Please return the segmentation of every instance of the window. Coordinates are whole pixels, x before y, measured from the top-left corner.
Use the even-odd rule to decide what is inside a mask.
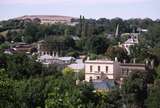
[[[90,66],[90,72],[92,72],[92,66]]]
[[[100,72],[100,66],[98,66],[98,72]]]
[[[92,82],[92,77],[90,77],[89,80],[89,82]]]
[[[106,66],[106,73],[108,73],[108,66]]]
[[[56,56],[56,52],[54,52],[54,56]]]
[[[126,73],[127,77],[129,74],[128,70]]]
[[[51,57],[53,54],[51,51],[50,53]]]
[[[98,77],[97,75],[97,79],[100,79],[99,75]]]

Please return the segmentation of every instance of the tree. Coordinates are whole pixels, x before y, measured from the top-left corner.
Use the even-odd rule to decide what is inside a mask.
[[[25,42],[31,43],[37,41],[38,41],[38,36],[37,35],[38,29],[38,25],[33,23],[28,23],[30,24],[27,24],[24,31],[24,36],[25,34],[24,38]]]
[[[124,49],[126,48],[112,46],[108,48],[106,53],[107,57],[108,57],[113,60],[114,60],[116,56],[119,62],[120,60],[122,62],[124,60],[129,61],[129,58],[126,50]]]
[[[0,35],[0,44],[4,43],[5,41],[5,39],[3,35]]]
[[[69,69],[68,67],[63,70],[63,75],[66,76],[70,76],[74,75],[74,70],[70,68]]]
[[[0,107],[3,108],[8,108],[13,107],[14,103],[13,104],[14,98],[14,92],[13,85],[14,87],[13,82],[10,78],[9,80],[9,78],[7,74],[6,75],[7,72],[3,69],[1,69],[0,72],[0,98],[1,96],[0,101]]]
[[[160,104],[159,102],[160,98],[160,89],[159,91],[160,87],[160,80],[158,79],[159,80],[155,80],[154,85],[150,86],[149,90],[147,91],[149,91],[148,96],[146,102],[146,104],[147,108],[159,108]]]
[[[105,51],[108,47],[110,42],[109,41],[109,40],[104,37],[100,36],[92,36],[87,40],[86,47],[87,53],[89,50],[90,53],[99,54],[104,54]]]
[[[145,80],[144,74],[138,71],[139,72],[132,73],[127,80],[125,80],[124,84],[122,86],[122,99],[124,103],[124,105],[128,108],[144,108],[144,102],[147,97],[147,84]]]
[[[107,103],[107,107],[110,108],[121,108],[123,104],[122,103],[122,97],[120,91],[120,89],[116,89],[118,88],[114,89],[108,93],[106,103]]]
[[[32,60],[27,56],[23,54],[13,54],[15,55],[10,55],[7,60],[7,68],[9,76],[16,79],[28,78],[32,76],[39,75],[43,74],[42,73],[42,64],[38,62],[36,62],[33,58]]]
[[[150,26],[147,34],[145,34],[145,38],[146,42],[149,47],[154,48],[154,47],[159,48],[160,46],[160,35],[159,37],[160,33],[160,30],[159,32],[160,26],[160,24],[155,24],[151,26]]]
[[[37,78],[31,78],[23,80],[15,81],[14,86],[15,92],[16,90],[15,94],[16,96],[15,100],[14,100],[17,105],[16,104],[16,108],[35,108],[39,107],[41,108],[45,108],[45,101],[47,97],[47,95],[51,87],[52,79],[54,77],[44,77],[40,78],[41,77]]]

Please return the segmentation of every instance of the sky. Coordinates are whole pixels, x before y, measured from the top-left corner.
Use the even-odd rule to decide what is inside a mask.
[[[160,19],[160,0],[0,0],[0,20],[5,20],[25,15],[62,15],[69,16],[78,17],[81,15],[85,16],[87,18],[97,18],[95,19],[102,18],[107,18],[111,19],[112,18],[119,17],[124,19],[135,18],[150,18],[154,20],[156,19]]]

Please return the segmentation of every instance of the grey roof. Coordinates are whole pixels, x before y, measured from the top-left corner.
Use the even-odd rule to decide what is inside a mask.
[[[75,63],[69,65],[67,66],[73,69],[78,70],[84,69],[84,66],[83,59],[76,59]]]
[[[43,55],[39,57],[40,60],[49,59],[54,59],[53,56],[51,56],[47,54]]]
[[[73,57],[60,57],[57,59],[65,61],[75,60],[75,58]]]
[[[115,85],[115,84],[114,80],[107,80],[105,81],[93,81],[93,85],[95,89],[99,89],[104,90],[111,89],[116,86]]]
[[[79,40],[81,39],[77,36],[72,36],[72,39],[75,40]]]

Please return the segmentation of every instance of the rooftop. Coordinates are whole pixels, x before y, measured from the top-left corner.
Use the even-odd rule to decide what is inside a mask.
[[[114,61],[106,60],[86,60],[85,63],[95,63],[106,64],[110,63],[108,64],[112,63],[110,64],[114,63]]]
[[[108,90],[109,88],[109,90],[113,88],[114,86],[115,88],[115,84],[114,80],[105,80],[107,81],[100,80],[96,80],[94,81],[93,79],[93,85],[95,89],[102,90]]]
[[[84,66],[83,59],[76,59],[75,63],[69,65],[67,66],[73,69],[78,70],[84,69]]]

